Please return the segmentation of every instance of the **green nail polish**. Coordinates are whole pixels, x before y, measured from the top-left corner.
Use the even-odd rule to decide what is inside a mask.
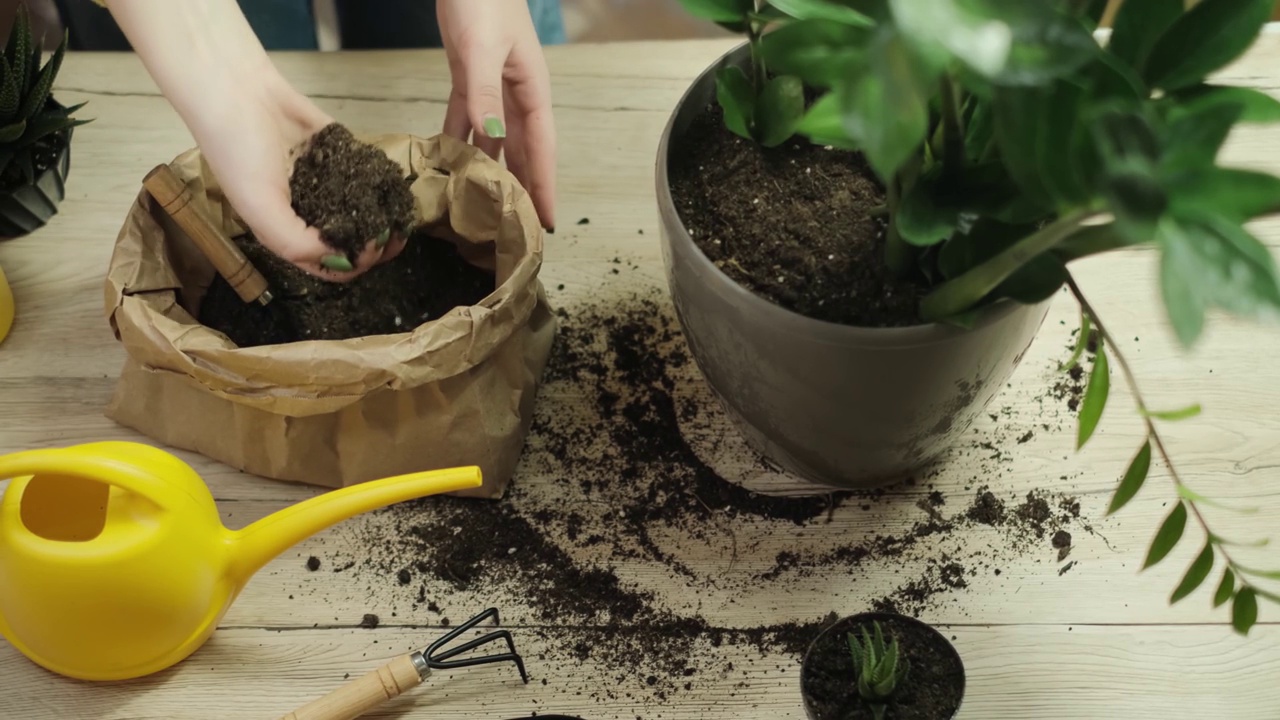
[[[389,242],[390,236],[390,227],[381,233],[376,240],[376,247],[380,249],[384,247]]]
[[[321,260],[321,264],[326,268],[330,270],[344,272],[349,272],[354,269],[352,264],[346,257],[339,255],[326,255]]]
[[[495,139],[505,138],[505,127],[503,123],[499,118],[490,116],[484,119],[483,123],[485,134],[489,137]]]

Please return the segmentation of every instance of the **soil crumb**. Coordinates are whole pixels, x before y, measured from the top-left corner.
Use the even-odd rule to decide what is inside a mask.
[[[918,305],[927,285],[895,278],[883,263],[886,223],[874,211],[885,204],[885,193],[862,154],[828,148],[798,137],[770,150],[742,138],[726,129],[719,104],[711,103],[693,122],[688,134],[672,147],[671,189],[676,209],[694,241],[713,263],[738,283],[780,306],[816,319],[857,326],[888,327],[920,324]]]

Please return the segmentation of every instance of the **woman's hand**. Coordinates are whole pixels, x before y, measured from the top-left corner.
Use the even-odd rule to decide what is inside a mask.
[[[472,142],[496,160],[504,151],[508,168],[529,192],[545,229],[554,230],[556,139],[552,110],[549,74],[526,0],[438,0],[436,12],[452,75],[452,89],[443,130],[449,136]]]
[[[346,281],[401,252],[405,240],[397,239],[380,249],[372,238],[353,269],[344,257],[323,243],[317,229],[306,224],[292,208],[288,177],[293,159],[313,134],[334,121],[280,76],[234,0],[187,0],[159,3],[146,0],[109,0],[108,7],[158,86],[189,128],[229,202],[263,245],[304,270],[328,280]]]

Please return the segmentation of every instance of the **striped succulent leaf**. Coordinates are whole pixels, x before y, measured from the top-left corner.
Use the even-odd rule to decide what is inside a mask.
[[[12,143],[21,139],[26,129],[27,123],[24,119],[16,122],[0,127],[0,143]]]
[[[68,36],[64,32],[64,38],[47,64],[42,68],[34,86],[26,96],[19,111],[19,116],[23,118],[31,118],[44,108],[52,90],[54,80],[59,70],[67,46]]]
[[[26,88],[29,67],[28,63],[31,58],[32,46],[36,44],[30,30],[29,16],[25,3],[21,3],[16,16],[5,51],[4,56],[7,61],[5,80],[7,86],[10,74],[14,75],[16,87],[21,91]]]
[[[3,73],[3,78],[0,82],[0,125],[12,122],[17,117],[22,95],[22,77],[14,71],[8,56],[0,56],[0,69]]]

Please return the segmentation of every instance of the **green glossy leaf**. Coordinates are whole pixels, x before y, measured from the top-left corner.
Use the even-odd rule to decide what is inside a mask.
[[[766,147],[774,147],[784,142],[793,136],[800,121],[805,113],[804,83],[797,76],[781,75],[767,81],[756,103],[755,114],[755,133],[761,144]]]
[[[1242,507],[1230,506],[1212,499],[1200,494],[1193,490],[1185,484],[1178,484],[1177,491],[1179,496],[1191,502],[1211,506],[1241,514],[1255,514],[1260,512],[1260,508],[1256,506]]]
[[[1107,515],[1114,514],[1124,507],[1139,492],[1149,475],[1152,453],[1152,447],[1149,438],[1131,461],[1123,477],[1114,494],[1107,511]]]
[[[1280,571],[1267,571],[1241,566],[1237,566],[1241,573],[1272,580],[1280,580]]]
[[[1241,226],[1214,215],[1168,216],[1158,224],[1158,238],[1161,248],[1160,277],[1161,291],[1168,317],[1181,344],[1188,349],[1197,341],[1203,330],[1205,314],[1208,309],[1217,307],[1241,317],[1260,320],[1280,318],[1280,286],[1275,263],[1268,249]]]
[[[1147,56],[1160,37],[1184,13],[1184,0],[1137,0],[1122,2],[1114,18],[1111,38],[1108,44],[1108,51],[1125,64],[1138,68],[1143,67]]]
[[[1233,571],[1228,567],[1224,572],[1222,578],[1214,596],[1213,605],[1216,608],[1224,604],[1233,597],[1235,588],[1235,579]]]
[[[1180,583],[1170,597],[1170,604],[1175,604],[1195,591],[1204,581],[1212,570],[1215,558],[1212,544],[1206,544],[1200,554],[1191,565]]]
[[[970,161],[977,161],[982,159],[983,154],[992,143],[994,136],[994,116],[990,101],[974,98],[975,107],[965,126],[966,137],[965,141],[966,155]]]
[[[1121,232],[1114,222],[1084,227],[1062,243],[1053,251],[1063,263],[1068,263],[1080,258],[1134,246],[1135,242],[1131,237]]]
[[[717,101],[722,109],[726,126],[737,135],[749,139],[754,139],[751,129],[754,125],[755,97],[751,82],[741,67],[729,66],[717,71]]]
[[[924,51],[932,54],[942,62],[949,56],[957,58],[981,75],[988,78],[995,77],[1005,70],[1013,46],[1013,30],[1008,23],[999,19],[987,17],[955,0],[932,0],[926,3],[915,0],[890,0],[889,4],[894,20],[908,37]]]
[[[1105,347],[1099,338],[1094,362],[1083,399],[1080,406],[1077,439],[1077,449],[1083,448],[1095,431],[1099,423],[1109,396],[1110,380],[1109,364]]]
[[[845,132],[862,148],[870,164],[882,181],[892,178],[924,141],[928,125],[928,105],[936,74],[906,43],[903,38],[890,28],[878,33],[868,51],[868,65],[870,72],[865,75],[850,78],[837,89],[841,97]]]
[[[1232,625],[1236,632],[1246,636],[1257,621],[1258,610],[1257,606],[1256,591],[1251,587],[1243,587],[1234,597],[1232,612]]]
[[[812,20],[805,20],[787,23],[763,36],[760,46],[761,57],[771,72],[799,76],[811,87],[832,88],[859,73],[865,72],[866,48],[873,34],[868,30],[844,24]]]
[[[1274,10],[1274,0],[1201,0],[1173,23],[1159,39],[1148,55],[1142,74],[1148,85],[1168,91],[1179,89],[1200,83],[1204,78],[1237,59],[1252,45]]]
[[[715,22],[724,22],[729,23],[743,21],[754,8],[753,0],[679,0],[681,4],[688,13],[698,18]]]
[[[1091,193],[1078,162],[1085,150],[1080,140],[1084,132],[1079,120],[1082,105],[1085,99],[1085,88],[1066,81],[1058,81],[1053,84],[1045,101],[1040,104],[1041,114],[1039,123],[1037,148],[1038,174],[1047,191],[1057,205],[1067,207],[1078,205],[1090,198]]]
[[[1161,99],[1160,103],[1168,107],[1170,119],[1175,119],[1181,114],[1199,112],[1203,107],[1225,104],[1234,104],[1242,107],[1239,123],[1267,124],[1280,122],[1280,101],[1263,91],[1247,87],[1225,86],[1206,84],[1198,84]]]
[[[1103,175],[1100,182],[1100,191],[1115,215],[1117,229],[1135,243],[1145,242],[1153,238],[1156,224],[1166,211],[1169,200],[1160,182],[1158,171],[1161,149],[1159,138],[1151,122],[1143,113],[1127,110],[1121,105],[1110,105],[1097,110],[1088,120],[1102,165]]]
[[[1147,417],[1169,421],[1177,421],[1191,418],[1200,414],[1202,409],[1200,404],[1194,404],[1189,406],[1169,411],[1157,411],[1147,410]]]
[[[1185,504],[1179,501],[1172,511],[1168,514],[1157,532],[1149,549],[1143,568],[1147,569],[1155,565],[1165,558],[1179,542],[1184,532],[1187,518],[1187,512]]]
[[[1048,299],[1064,286],[1069,276],[1066,268],[1056,256],[1050,253],[1044,253],[1030,260],[997,286],[992,292],[994,297],[1007,297],[1025,304],[1036,304]]]
[[[845,133],[839,96],[828,92],[811,105],[797,125],[796,132],[810,139],[813,143],[850,150],[858,149],[856,143]]]
[[[938,185],[939,172],[934,172],[920,178],[904,195],[900,206],[893,220],[902,239],[915,246],[932,246],[945,240],[955,231],[959,218],[959,208],[940,193]]]
[[[1182,172],[1199,172],[1213,166],[1216,159],[1233,126],[1241,116],[1243,109],[1242,104],[1220,103],[1205,106],[1194,112],[1183,112],[1170,122],[1163,134],[1163,152],[1160,164],[1160,173],[1166,176]]]
[[[1249,542],[1237,541],[1232,540],[1213,534],[1212,538],[1214,542],[1220,545],[1257,548],[1267,547],[1270,543],[1270,538],[1261,538],[1257,540]]]
[[[995,133],[1001,157],[1010,175],[1031,201],[1040,206],[1053,207],[1052,199],[1039,171],[1038,152],[1042,128],[1038,122],[1027,120],[1045,117],[1043,107],[1048,101],[1043,91],[1037,89],[1007,88],[996,94],[993,106],[995,123]]]
[[[1175,211],[1189,215],[1217,215],[1238,225],[1262,216],[1280,212],[1280,178],[1263,172],[1213,166],[1193,172],[1187,172],[1164,180]]]
[[[800,20],[810,19],[837,22],[860,27],[871,27],[874,23],[871,18],[849,6],[825,0],[769,0],[769,4],[790,16]]]

